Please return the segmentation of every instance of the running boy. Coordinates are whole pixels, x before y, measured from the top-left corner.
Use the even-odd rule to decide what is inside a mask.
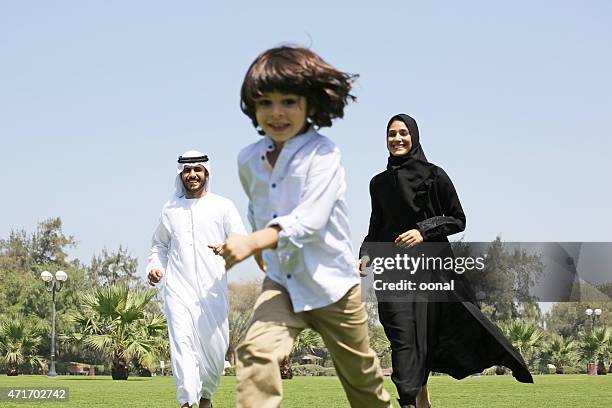
[[[282,400],[282,386],[278,364],[291,350],[294,340],[302,329],[309,327],[319,332],[331,355],[351,407],[390,407],[390,396],[383,387],[383,377],[376,354],[369,347],[366,310],[360,295],[359,276],[355,270],[345,198],[346,183],[339,150],[328,138],[319,134],[315,128],[330,126],[334,118],[342,118],[346,104],[355,97],[349,93],[355,76],[337,70],[308,49],[284,46],[268,50],[258,56],[247,72],[241,90],[241,108],[264,138],[242,149],[238,159],[240,179],[249,200],[248,217],[254,231],[251,235],[229,237],[217,252],[224,257],[227,269],[253,255],[266,274],[261,293],[256,303],[253,320],[244,340],[238,348],[237,393],[237,407],[278,408]]]

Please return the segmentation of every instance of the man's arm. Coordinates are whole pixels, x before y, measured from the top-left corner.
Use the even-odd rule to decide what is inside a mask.
[[[152,243],[150,253],[146,270],[148,275],[149,284],[152,286],[160,282],[167,265],[169,245],[171,236],[170,233],[165,226],[162,220],[160,219],[158,226],[155,231],[152,239]]]

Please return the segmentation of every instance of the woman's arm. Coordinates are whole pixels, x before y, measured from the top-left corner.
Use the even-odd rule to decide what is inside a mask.
[[[380,204],[376,198],[375,188],[374,187],[375,179],[373,178],[370,183],[369,188],[370,195],[371,199],[371,214],[369,224],[368,233],[364,239],[360,248],[359,253],[359,257],[362,258],[368,255],[366,242],[376,242],[378,233],[382,225],[382,209],[380,206]]]
[[[460,232],[465,229],[466,218],[461,205],[459,198],[452,182],[444,170],[439,168],[435,186],[434,186],[439,202],[443,214],[441,215],[432,217],[418,223],[417,226],[425,241],[433,240]]]

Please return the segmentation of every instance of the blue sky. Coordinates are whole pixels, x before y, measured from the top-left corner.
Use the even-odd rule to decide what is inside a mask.
[[[237,178],[236,156],[241,147],[259,138],[239,108],[239,90],[244,73],[257,54],[270,47],[289,42],[307,45],[337,67],[360,75],[355,91],[359,101],[347,108],[345,119],[322,131],[340,146],[347,172],[348,198],[355,245],[365,235],[369,216],[368,180],[386,166],[384,131],[388,116],[401,112],[412,114],[420,125],[422,144],[430,160],[446,169],[455,184],[468,218],[465,240],[488,241],[499,235],[507,241],[609,241],[611,228],[610,205],[612,82],[612,3],[605,1],[464,1],[460,2],[382,1],[362,5],[348,1],[264,2],[143,1],[55,1],[0,2],[0,167],[0,237],[6,237],[12,227],[33,230],[38,221],[59,215],[67,233],[77,236],[79,247],[71,253],[87,263],[94,252],[124,245],[138,258],[143,272],[151,236],[162,204],[171,195],[176,156],[193,147],[211,156],[213,192],[232,198],[243,215],[247,204]],[[229,274],[233,278],[256,275],[254,263],[248,261]]]

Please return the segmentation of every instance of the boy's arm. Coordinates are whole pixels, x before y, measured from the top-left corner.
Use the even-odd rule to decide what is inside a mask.
[[[300,248],[312,239],[318,232],[326,227],[339,197],[343,195],[346,189],[344,169],[341,164],[341,156],[338,147],[325,145],[318,150],[308,171],[301,194],[299,203],[289,214],[277,217],[271,220],[266,226],[270,227],[276,225],[280,227],[277,249],[279,250]]]
[[[225,259],[226,265],[226,270],[228,270],[234,265],[238,263],[252,255],[265,249],[275,248],[278,242],[280,227],[276,226],[272,226],[254,232],[248,235],[232,235],[228,237],[218,253]]]

